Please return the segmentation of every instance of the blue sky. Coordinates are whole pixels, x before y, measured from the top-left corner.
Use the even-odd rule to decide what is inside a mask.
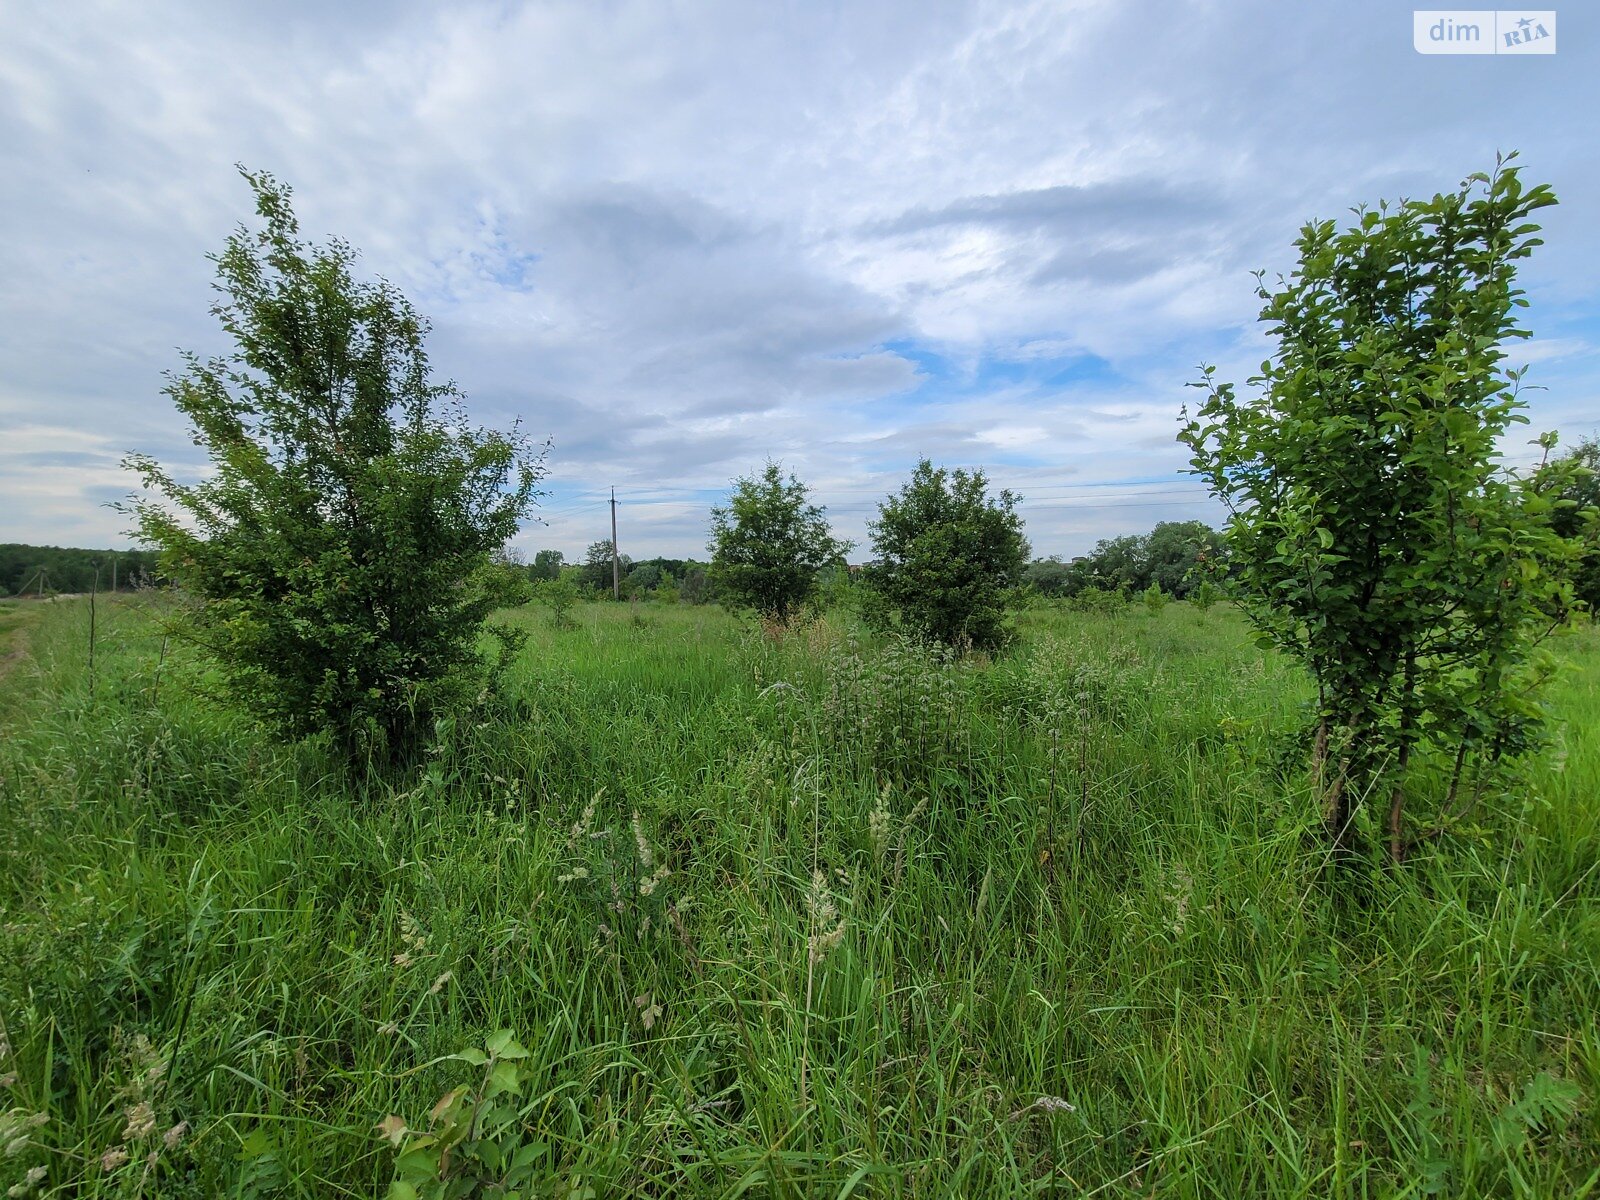
[[[476,419],[553,439],[544,516],[516,544],[575,553],[609,532],[608,488],[618,488],[624,550],[637,556],[703,553],[709,505],[770,455],[809,480],[843,536],[862,543],[874,505],[925,455],[1018,490],[1036,553],[1069,555],[1164,519],[1220,519],[1172,437],[1200,361],[1242,383],[1265,354],[1250,272],[1288,270],[1298,226],[1365,202],[1444,190],[1511,148],[1563,201],[1546,215],[1547,245],[1528,266],[1532,428],[1576,436],[1600,429],[1600,157],[1592,132],[1597,27],[1592,6],[1560,8],[1556,56],[1418,56],[1411,46],[1411,6],[1367,0],[1057,0],[1051,3],[644,3],[64,4],[14,0],[0,9],[0,330],[0,540],[121,545],[123,520],[103,506],[132,485],[117,463],[134,450],[198,471],[200,458],[160,389],[180,350],[218,351],[206,259],[249,208],[237,161],[292,183],[306,232],[347,237],[434,320],[434,365],[464,389]]]

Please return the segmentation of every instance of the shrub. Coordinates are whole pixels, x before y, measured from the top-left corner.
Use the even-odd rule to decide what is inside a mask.
[[[711,509],[711,581],[723,600],[731,606],[750,609],[769,621],[784,625],[816,595],[818,571],[847,552],[850,545],[832,538],[823,507],[808,503],[808,489],[791,473],[785,481],[780,464],[769,461],[760,475],[738,478],[727,505]]]
[[[549,610],[553,624],[560,629],[572,629],[577,625],[571,614],[581,594],[577,585],[569,578],[542,579],[535,587],[535,598]]]
[[[1543,671],[1533,647],[1566,619],[1573,597],[1567,575],[1581,546],[1554,530],[1551,518],[1570,472],[1554,465],[1525,476],[1500,467],[1499,443],[1523,417],[1519,371],[1504,368],[1504,343],[1527,335],[1514,316],[1525,303],[1515,285],[1516,264],[1539,244],[1529,214],[1556,201],[1546,186],[1523,190],[1516,170],[1500,162],[1492,174],[1476,174],[1451,193],[1359,213],[1352,226],[1313,222],[1301,231],[1299,267],[1273,291],[1257,286],[1278,349],[1255,380],[1260,396],[1243,402],[1207,368],[1200,383],[1208,398],[1179,436],[1193,450],[1192,464],[1230,508],[1229,547],[1240,592],[1263,645],[1276,646],[1305,663],[1319,690],[1313,757],[1329,836],[1341,850],[1353,846],[1354,797],[1387,783],[1389,856],[1405,857],[1404,791],[1415,750],[1440,749],[1449,766],[1448,809],[1467,765],[1491,766],[1532,746],[1542,715],[1534,696]]]
[[[955,647],[997,648],[1009,639],[1008,613],[1015,605],[1030,551],[1016,507],[1019,498],[1007,489],[990,498],[984,472],[936,468],[925,458],[899,493],[884,500],[871,529],[877,560],[868,571],[868,583],[906,629],[915,635]]]
[[[338,239],[318,248],[300,241],[288,189],[265,174],[246,174],[263,228],[237,230],[217,257],[218,318],[235,346],[226,356],[203,361],[191,353],[166,387],[214,470],[199,483],[184,483],[147,455],[128,459],[150,493],[125,504],[143,541],[160,548],[163,572],[196,599],[192,636],[217,658],[240,702],[290,738],[327,732],[352,762],[364,754],[382,762],[410,756],[438,713],[487,683],[476,645],[487,616],[504,595],[493,559],[531,507],[544,464],[520,436],[470,428],[454,385],[433,382],[423,344],[429,326],[390,284],[354,278],[355,251]]]

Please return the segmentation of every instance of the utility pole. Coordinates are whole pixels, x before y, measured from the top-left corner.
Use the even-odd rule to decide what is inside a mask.
[[[612,539],[613,592],[614,600],[620,600],[620,578],[619,555],[617,540],[617,523],[615,490],[613,485],[611,489],[611,497],[610,501],[611,511]]]

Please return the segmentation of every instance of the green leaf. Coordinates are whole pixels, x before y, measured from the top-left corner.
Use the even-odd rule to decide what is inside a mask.
[[[492,1056],[504,1059],[518,1059],[528,1057],[528,1051],[515,1041],[512,1031],[508,1029],[501,1029],[490,1035],[485,1044]]]

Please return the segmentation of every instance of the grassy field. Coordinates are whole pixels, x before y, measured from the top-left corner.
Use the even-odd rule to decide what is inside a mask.
[[[525,1145],[549,1196],[1586,1196],[1600,1192],[1600,644],[1592,630],[1565,641],[1556,745],[1483,805],[1477,824],[1359,888],[1330,888],[1304,785],[1292,769],[1306,688],[1292,667],[1253,648],[1234,614],[1179,605],[1107,615],[1030,611],[1018,650],[998,661],[954,663],[859,636],[840,618],[774,645],[712,608],[588,605],[566,632],[532,609],[510,615],[533,635],[514,677],[515,705],[478,726],[441,731],[441,752],[402,786],[353,791],[312,748],[280,749],[212,697],[217,681],[131,600],[101,612],[98,677],[86,673],[87,606],[51,605],[30,630],[31,657],[0,682],[0,965],[2,1182],[61,1196],[383,1196],[395,1155],[373,1126],[391,1113],[423,1128],[436,1099],[477,1072],[446,1057],[509,1027],[524,1045]]]

